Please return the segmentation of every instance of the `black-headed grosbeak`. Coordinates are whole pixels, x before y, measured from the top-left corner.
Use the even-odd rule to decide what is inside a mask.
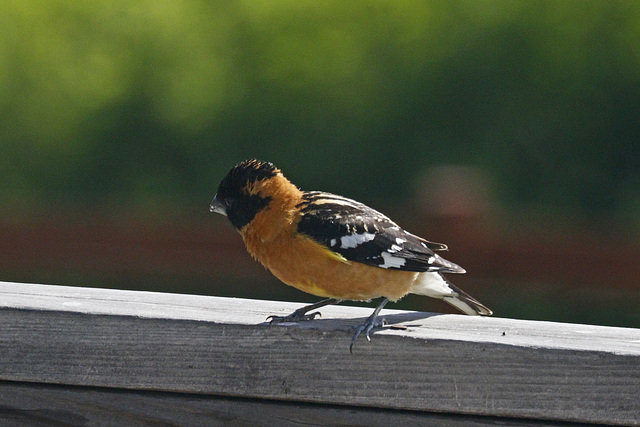
[[[333,194],[317,191],[301,191],[286,178],[272,163],[255,160],[246,160],[232,168],[219,185],[217,193],[210,204],[210,211],[225,215],[242,236],[249,253],[284,283],[311,294],[327,298],[317,303],[300,308],[288,316],[270,316],[272,322],[291,322],[314,319],[318,312],[307,313],[322,306],[339,303],[343,300],[357,300],[366,301],[381,297],[381,302],[364,324],[357,329],[351,341],[350,349],[363,331],[368,340],[371,329],[382,324],[377,315],[389,300],[395,301],[410,293],[441,299],[468,315],[491,315],[492,311],[445,279],[441,273],[465,273],[464,269],[438,255],[435,251],[448,250],[446,245],[425,240],[404,230],[386,216],[359,202]]]

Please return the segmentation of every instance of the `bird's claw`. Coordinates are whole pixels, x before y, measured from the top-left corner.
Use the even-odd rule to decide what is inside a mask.
[[[306,313],[296,311],[291,314],[286,316],[281,316],[271,315],[266,318],[270,325],[277,323],[295,323],[297,322],[314,320],[316,316],[321,317],[321,313],[319,312]]]
[[[386,325],[386,321],[384,318],[380,319],[370,317],[364,324],[356,328],[356,332],[352,338],[349,348],[352,355],[353,353],[353,346],[361,333],[364,332],[366,338],[369,342],[371,341],[370,337],[370,333],[372,329],[378,327],[382,327]]]

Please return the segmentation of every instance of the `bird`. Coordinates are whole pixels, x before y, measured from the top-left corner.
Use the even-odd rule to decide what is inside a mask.
[[[286,316],[268,316],[269,324],[312,320],[321,313],[312,311],[331,304],[337,304],[345,300],[366,301],[381,298],[380,302],[364,323],[356,328],[349,347],[351,354],[355,342],[363,331],[369,342],[372,329],[385,325],[383,319],[379,319],[379,313],[389,301],[396,301],[408,294],[417,294],[443,300],[465,314],[487,316],[493,314],[491,310],[447,280],[442,273],[463,274],[466,270],[442,257],[435,252],[448,250],[447,245],[426,240],[403,229],[385,215],[364,204],[342,196],[320,191],[303,191],[289,181],[273,163],[250,158],[236,164],[221,181],[210,205],[210,212],[224,214],[241,236],[250,255],[286,285],[325,299],[298,309]]]

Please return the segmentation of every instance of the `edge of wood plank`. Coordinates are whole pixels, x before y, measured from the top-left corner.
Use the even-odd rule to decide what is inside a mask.
[[[614,424],[640,424],[640,329],[625,328],[388,310],[382,312],[390,325],[372,335],[371,343],[359,338],[350,356],[348,348],[353,328],[369,316],[373,308],[332,306],[321,309],[323,317],[315,321],[268,327],[265,321],[269,314],[287,314],[303,304],[230,298],[0,282],[0,345],[4,351],[0,361],[0,380],[52,384],[91,386],[139,390],[153,390],[422,411]]]
[[[146,318],[200,321],[227,324],[250,325],[266,325],[266,319],[270,314],[285,315],[306,304],[300,303],[167,293],[5,282],[0,282],[0,308],[54,311],[90,314],[132,316]],[[447,314],[385,309],[381,313],[389,325],[375,333],[377,337],[386,335],[403,336],[419,339],[441,339],[500,344],[516,346],[603,352],[624,355],[640,355],[640,329],[580,324]],[[334,328],[344,331],[360,324],[374,309],[374,303],[371,308],[340,305],[320,308],[324,322],[319,321],[277,325],[281,327],[293,326],[303,329],[317,329]]]

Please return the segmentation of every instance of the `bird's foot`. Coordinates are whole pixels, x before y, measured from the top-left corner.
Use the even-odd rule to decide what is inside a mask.
[[[266,317],[270,325],[274,323],[292,323],[304,321],[314,320],[316,316],[321,317],[321,313],[316,311],[317,312],[307,313],[313,310],[332,304],[337,304],[342,301],[331,298],[329,298],[313,304],[305,306],[296,310],[288,316],[277,316],[273,315]]]
[[[384,318],[378,319],[376,314],[374,314],[367,319],[364,324],[356,328],[355,334],[353,336],[349,348],[351,354],[353,354],[353,346],[361,333],[364,332],[366,338],[370,343],[370,333],[374,328],[386,326],[386,322]]]
[[[281,316],[271,315],[266,318],[270,325],[276,323],[295,323],[297,322],[314,320],[316,316],[321,317],[321,313],[319,312],[306,313],[303,309],[298,309],[289,315],[285,316]]]

